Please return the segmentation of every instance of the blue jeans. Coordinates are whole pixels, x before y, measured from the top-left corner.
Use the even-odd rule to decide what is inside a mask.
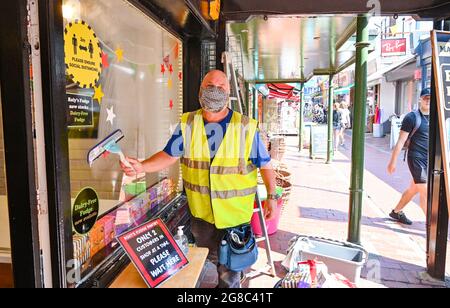
[[[209,249],[208,259],[217,266],[219,281],[218,288],[240,288],[240,283],[241,273],[232,271],[221,265],[219,265],[219,249],[221,241],[225,234],[225,231],[217,229],[214,225],[199,219],[192,217],[191,220],[191,231],[198,247],[204,247]]]

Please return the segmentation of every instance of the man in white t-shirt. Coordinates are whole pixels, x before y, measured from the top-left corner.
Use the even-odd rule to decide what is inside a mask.
[[[341,128],[340,137],[341,141],[339,145],[344,146],[345,142],[345,130],[351,127],[350,111],[349,111],[347,102],[346,104],[345,102],[341,103],[341,107],[339,110],[339,111],[341,115]]]

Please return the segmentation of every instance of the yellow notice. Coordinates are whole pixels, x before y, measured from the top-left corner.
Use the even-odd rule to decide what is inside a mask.
[[[97,84],[101,74],[102,68],[102,52],[98,38],[92,28],[85,21],[75,21],[67,25],[65,29],[65,59],[67,74],[73,82],[77,83],[80,88],[92,88]]]

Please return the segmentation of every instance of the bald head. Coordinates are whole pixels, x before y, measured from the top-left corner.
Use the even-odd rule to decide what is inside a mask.
[[[228,79],[225,73],[219,70],[211,70],[205,77],[201,85],[201,89],[205,89],[210,86],[213,86],[221,88],[226,91],[227,94],[230,94],[230,84]]]

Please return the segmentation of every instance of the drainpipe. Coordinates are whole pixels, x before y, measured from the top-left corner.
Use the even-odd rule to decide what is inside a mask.
[[[256,89],[257,84],[256,86],[256,84],[252,86],[252,115],[253,119],[258,120],[257,115],[257,105],[256,107],[257,101],[258,91]]]
[[[334,133],[333,128],[333,118],[334,110],[333,108],[334,96],[333,79],[334,75],[330,74],[329,79],[328,104],[328,111],[327,115],[328,119],[328,137],[327,158],[327,164],[331,164],[333,160],[334,149],[333,148],[333,137]]]
[[[366,117],[367,83],[367,66],[368,50],[370,45],[368,31],[369,16],[364,14],[357,17],[357,28],[355,84],[354,120],[352,144],[352,158],[351,177],[350,196],[348,241],[356,244],[360,244],[360,235],[362,211],[364,165],[365,131],[366,125],[365,121]]]
[[[303,143],[303,138],[304,124],[304,83],[301,83],[301,85],[300,90],[301,88],[300,99],[299,110],[300,114],[299,123],[299,151],[300,153],[303,149],[304,144]]]

